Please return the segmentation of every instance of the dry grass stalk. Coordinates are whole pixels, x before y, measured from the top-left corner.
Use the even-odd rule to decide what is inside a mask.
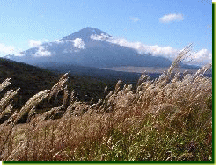
[[[53,95],[55,98],[56,99],[59,92],[63,90],[63,87],[64,85],[67,81],[69,77],[68,78],[68,73],[64,74],[60,79],[59,82],[54,85],[51,90],[49,94],[48,99],[49,101],[52,97]]]
[[[67,86],[67,84],[64,89],[63,100],[63,108],[66,108],[69,104],[69,92]]]
[[[61,118],[64,113],[64,109],[63,106],[58,106],[60,107],[54,107],[49,111],[44,114],[44,119],[46,120],[51,119],[55,120],[53,119],[57,119]]]
[[[120,86],[122,82],[120,79],[116,85],[115,84],[115,88],[114,92],[115,94],[120,90]]]
[[[13,107],[10,103],[4,110],[1,114],[0,112],[0,124],[4,123],[4,122],[10,118],[13,111],[12,110]]]
[[[185,59],[188,55],[189,52],[190,54],[191,48],[193,44],[191,44],[189,45],[183,49],[182,50],[178,55],[174,61],[173,62],[171,66],[168,70],[167,72],[167,76],[170,76],[171,75],[174,68],[178,66],[181,61]]]
[[[73,89],[70,96],[70,105],[72,105],[75,101],[76,100],[75,97],[75,93]]]
[[[9,81],[12,79],[10,78],[9,78],[5,79],[5,81],[1,84],[0,85],[0,92],[4,90],[4,88],[11,84]]]
[[[194,77],[201,75],[204,75],[206,71],[208,71],[211,67],[212,69],[212,63],[210,63],[204,66],[195,73]]]
[[[0,101],[0,112],[2,112],[5,108],[8,104],[9,105],[12,99],[16,94],[17,96],[17,94],[19,90],[19,88],[15,91],[11,90],[6,92],[4,96]]]
[[[19,113],[19,115],[15,121],[15,123],[19,123],[17,122],[21,119],[31,111],[31,109],[32,109],[39,104],[42,100],[47,98],[49,95],[50,90],[49,92],[49,90],[45,90],[43,91],[42,91],[35,95],[26,102],[26,103],[21,109]]]

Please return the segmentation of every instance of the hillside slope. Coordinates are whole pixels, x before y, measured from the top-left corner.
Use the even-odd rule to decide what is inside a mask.
[[[75,90],[78,99],[82,101],[91,102],[96,102],[100,97],[101,99],[105,95],[104,90],[107,85],[108,91],[112,90],[114,86],[120,78],[121,79],[127,83],[135,85],[140,75],[133,73],[118,72],[107,70],[101,70],[93,68],[84,67],[76,66],[70,67],[69,69],[65,68],[62,70],[63,67],[59,66],[56,68],[50,68],[50,70],[44,69],[23,63],[17,62],[12,61],[4,58],[0,58],[0,82],[3,82],[7,78],[11,78],[11,85],[7,89],[7,90],[20,88],[19,93],[17,99],[14,100],[15,106],[19,107],[23,105],[27,100],[35,94],[42,90],[50,89],[59,79],[63,72],[70,72],[68,83],[70,90]],[[1,98],[4,94],[0,94]]]

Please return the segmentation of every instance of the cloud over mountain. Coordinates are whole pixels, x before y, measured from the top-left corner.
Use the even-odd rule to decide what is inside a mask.
[[[38,47],[43,43],[40,41],[34,40],[30,40],[28,41],[29,47]]]
[[[3,56],[7,55],[8,54],[15,54],[16,56],[20,56],[21,54],[20,53],[20,49],[18,48],[16,48],[12,46],[7,46],[3,43],[0,43],[0,57]]]
[[[201,49],[200,51],[196,52],[191,52],[190,57],[189,56],[185,62],[189,62],[187,63],[191,64],[204,65],[208,63],[211,63],[212,61],[212,53],[210,53],[208,49]]]
[[[146,45],[140,42],[131,42],[125,39],[119,38],[115,38],[107,40],[109,42],[120,45],[120,46],[129,47],[135,49],[140,54],[149,54],[153,56],[164,56],[168,58],[172,58],[175,57],[178,52],[177,50],[171,47],[161,47],[157,45],[153,46]]]
[[[39,45],[38,50],[35,54],[34,52],[34,56],[51,56],[51,52],[50,52],[43,47],[41,45],[40,47]]]
[[[98,29],[94,28],[85,28],[77,32],[73,33],[67,36],[62,39],[51,42],[46,42],[30,40],[29,43],[32,47],[26,51],[22,52],[22,58],[16,58],[16,54],[12,58],[16,61],[23,61],[28,63],[41,62],[62,62],[73,63],[85,66],[98,67],[128,66],[169,66],[181,50],[168,46],[159,46],[157,45],[153,46],[141,43],[142,42],[132,42],[127,40],[123,38],[117,38],[113,37],[106,33]],[[211,61],[212,54],[207,49],[203,49],[197,52],[191,52],[190,57],[183,62],[196,65],[203,64]],[[12,54],[9,49],[14,49],[6,46],[7,53]],[[5,45],[2,47],[4,49]],[[1,44],[0,49],[1,51]]]
[[[44,43],[48,42],[48,40],[46,39],[42,39],[44,40],[29,40],[28,43],[29,47],[38,47]]]
[[[76,38],[74,41],[74,47],[81,49],[85,49],[85,42],[80,38]]]
[[[107,35],[102,34],[100,35],[93,35],[90,37],[94,40],[98,40],[105,41],[115,44],[125,47],[133,48],[134,49],[140,54],[149,54],[153,56],[163,56],[173,61],[176,57],[179,54],[180,50],[169,46],[165,47],[157,46],[159,45],[152,46],[144,44],[140,42],[132,42],[127,40],[123,38],[116,38],[107,36]],[[212,54],[210,53],[208,49],[203,49],[197,52],[191,52],[190,55],[184,62],[195,65],[203,64],[211,62],[212,58]]]

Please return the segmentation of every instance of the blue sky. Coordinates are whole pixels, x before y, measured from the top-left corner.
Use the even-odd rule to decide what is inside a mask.
[[[86,27],[98,28],[103,31],[117,38],[122,38],[132,42],[140,42],[146,45],[152,46],[157,45],[160,47],[171,47],[177,49],[181,49],[190,43],[194,42],[194,50],[197,52],[203,49],[207,49],[207,53],[212,51],[212,3],[208,0],[18,0],[0,0],[0,57],[8,53],[26,50],[31,46],[30,41],[54,41]]]

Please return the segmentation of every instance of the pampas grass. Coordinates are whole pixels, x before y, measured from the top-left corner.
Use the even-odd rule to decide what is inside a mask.
[[[1,110],[2,112],[8,104],[9,105],[14,96],[17,95],[17,94],[19,90],[19,88],[15,91],[11,90],[6,92],[4,96],[0,101],[0,112],[1,114]]]
[[[5,79],[5,81],[1,84],[0,85],[0,92],[4,90],[4,88],[11,84],[9,81],[12,79],[10,78],[9,78]]]
[[[36,106],[44,99],[46,99],[49,95],[50,90],[49,92],[49,90],[45,90],[43,91],[42,91],[35,95],[26,102],[26,103],[21,109],[19,113],[19,115],[15,121],[15,125],[17,123],[19,123],[19,121],[23,121],[21,122],[25,121],[25,119],[24,117],[27,116],[30,111]],[[24,120],[22,120],[23,118]]]

